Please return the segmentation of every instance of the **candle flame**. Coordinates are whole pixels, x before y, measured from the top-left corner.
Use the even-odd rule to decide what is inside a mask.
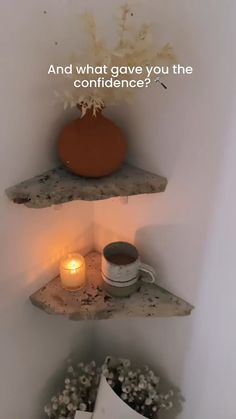
[[[73,270],[74,270],[80,267],[80,263],[77,261],[73,259],[72,260],[68,262],[67,267],[68,269]]]

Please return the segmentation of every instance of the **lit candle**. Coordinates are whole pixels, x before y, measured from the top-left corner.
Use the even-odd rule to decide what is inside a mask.
[[[60,265],[60,276],[62,287],[70,291],[75,291],[81,288],[85,283],[86,278],[85,275],[85,261],[83,257],[79,254],[75,253],[71,253],[62,259]]]

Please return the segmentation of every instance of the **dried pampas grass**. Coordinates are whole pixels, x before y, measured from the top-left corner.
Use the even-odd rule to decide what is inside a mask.
[[[107,71],[106,78],[112,77],[111,68],[115,66],[121,67],[124,66],[136,67],[155,66],[174,63],[175,59],[172,47],[168,44],[164,46],[161,50],[157,51],[153,43],[151,25],[144,24],[136,31],[131,30],[129,23],[133,17],[133,13],[127,4],[121,6],[121,11],[117,19],[117,43],[112,47],[108,46],[108,43],[99,37],[95,18],[93,14],[86,12],[82,17],[88,39],[88,44],[83,52],[78,55],[73,54],[73,67],[91,65],[95,67],[106,65],[108,69]],[[57,99],[61,100],[64,104],[64,108],[79,106],[82,110],[82,115],[84,115],[88,109],[92,109],[94,114],[106,106],[113,105],[123,101],[129,101],[133,95],[136,88],[92,88],[88,87],[75,88],[73,84],[75,80],[95,80],[100,76],[92,73],[82,75],[74,71],[70,77],[72,81],[70,91],[57,92]],[[119,80],[140,79],[144,79],[148,76],[143,73],[142,75],[132,74],[119,75]]]

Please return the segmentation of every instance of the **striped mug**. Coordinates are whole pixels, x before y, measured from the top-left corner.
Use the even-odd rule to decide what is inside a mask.
[[[119,241],[108,244],[103,250],[102,256],[101,271],[104,289],[111,295],[119,297],[124,297],[129,296],[136,291],[140,279],[146,282],[152,283],[156,283],[156,271],[150,266],[141,262],[138,251],[135,246],[127,242],[123,242]]]

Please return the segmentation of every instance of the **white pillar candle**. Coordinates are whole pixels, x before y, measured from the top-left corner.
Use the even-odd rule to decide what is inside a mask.
[[[85,275],[86,274],[85,269],[85,259],[79,254],[75,253],[71,253],[66,256],[61,260],[60,267],[60,276],[62,287],[70,291],[75,291],[80,289],[85,283],[86,278]]]

